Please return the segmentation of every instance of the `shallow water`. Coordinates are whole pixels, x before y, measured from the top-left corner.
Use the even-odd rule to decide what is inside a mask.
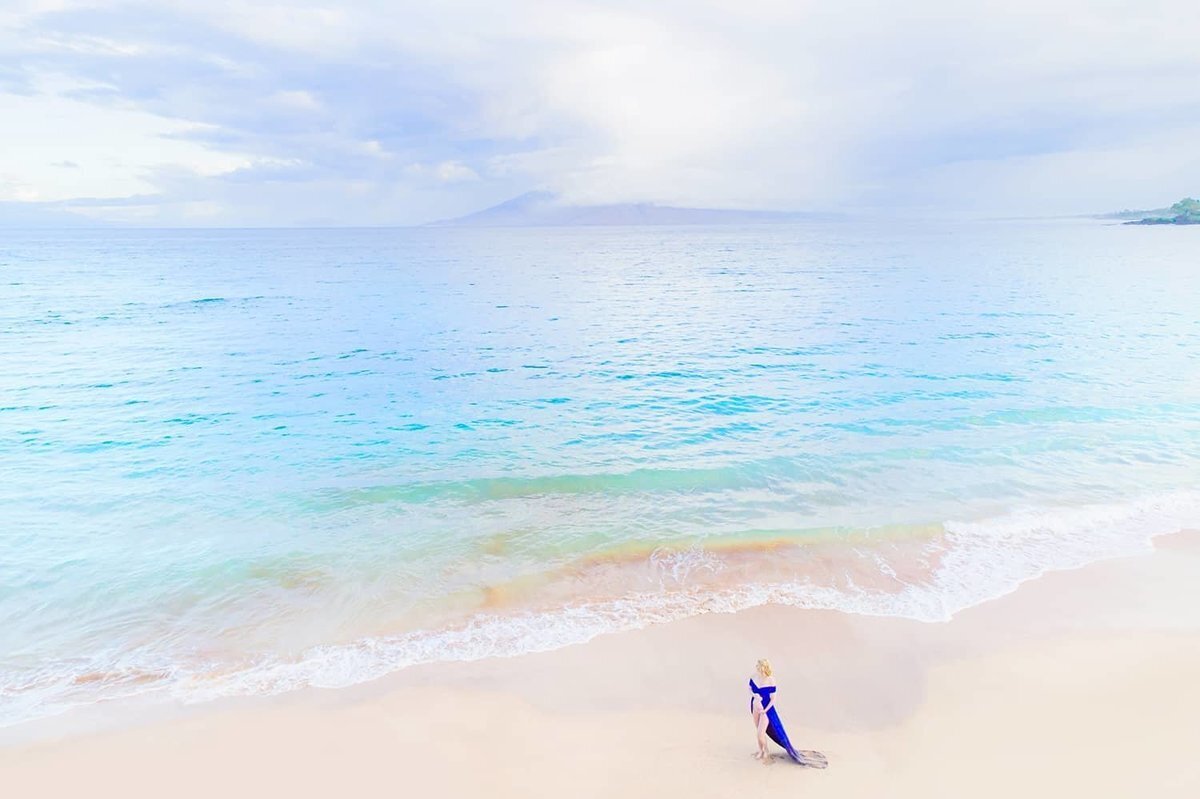
[[[185,699],[358,682],[415,662],[505,654],[564,645],[613,629],[772,601],[939,620],[1040,573],[1146,547],[1149,536],[1200,522],[1200,240],[1195,231],[1070,222],[508,230],[43,231],[8,234],[0,251],[0,724],[36,717],[98,699],[154,691]]]

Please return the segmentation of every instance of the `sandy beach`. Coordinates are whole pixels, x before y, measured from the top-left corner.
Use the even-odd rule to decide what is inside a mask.
[[[503,2],[4,0],[0,4],[0,543],[0,799],[1041,799],[1200,799],[1200,114],[1200,18],[1196,2],[1130,3]]]
[[[604,636],[584,645],[514,658],[416,668],[356,689],[320,691],[207,707],[175,719],[146,721],[122,729],[45,739],[0,750],[0,772],[7,796],[347,796],[448,795],[613,797],[686,796],[932,797],[975,796],[1193,797],[1200,794],[1200,686],[1200,532],[1161,537],[1153,554],[1100,562],[1073,572],[1053,573],[941,625],[780,607],[704,616],[633,632]],[[767,767],[754,760],[745,681],[756,657],[771,656],[779,679],[778,707],[796,745],[826,751],[832,765],[825,772],[793,766],[779,755]]]

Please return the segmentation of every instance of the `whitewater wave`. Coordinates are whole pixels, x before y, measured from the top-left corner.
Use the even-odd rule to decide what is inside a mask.
[[[721,577],[728,571],[720,548],[655,549],[647,559],[658,588],[603,601],[581,602],[550,610],[479,614],[457,627],[366,638],[352,643],[311,647],[296,657],[268,657],[230,670],[230,665],[145,663],[145,670],[127,665],[109,679],[86,681],[77,673],[43,673],[37,681],[0,687],[0,726],[48,715],[99,699],[161,692],[187,704],[233,696],[277,694],[307,687],[340,688],[365,682],[420,664],[514,656],[580,644],[601,635],[647,627],[705,613],[732,613],[768,603],[943,623],[962,610],[1009,593],[1026,581],[1051,571],[1074,569],[1098,560],[1149,552],[1155,536],[1200,526],[1200,492],[1176,492],[1127,502],[1067,508],[1027,508],[980,520],[952,520],[941,524],[941,533],[920,543],[929,570],[916,577],[899,569],[884,555],[850,543],[844,549],[861,574],[864,557],[880,579],[869,581],[850,575],[832,585],[806,577],[716,587],[691,585],[696,576]]]
[[[363,640],[350,645],[315,647],[296,660],[263,662],[236,674],[180,682],[175,694],[185,701],[201,701],[223,696],[282,692],[309,686],[336,688],[365,682],[414,665],[447,661],[470,661],[552,650],[585,642],[604,634],[637,629],[705,613],[731,613],[767,604],[834,610],[863,615],[900,617],[926,622],[946,622],[962,610],[1010,593],[1022,583],[1048,572],[1073,569],[1100,560],[1152,551],[1154,537],[1200,525],[1200,493],[1174,493],[1123,503],[1052,509],[1025,509],[983,520],[945,522],[945,538],[932,544],[943,552],[930,580],[904,583],[899,590],[876,590],[847,584],[834,588],[801,581],[739,586],[717,591],[678,589],[534,613],[478,616],[466,625],[452,630],[420,631]],[[650,562],[677,585],[697,570],[720,572],[721,559],[710,551],[694,548],[680,552],[653,551]],[[891,567],[880,562],[883,574]]]

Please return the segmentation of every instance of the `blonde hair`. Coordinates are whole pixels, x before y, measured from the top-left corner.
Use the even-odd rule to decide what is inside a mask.
[[[772,668],[769,660],[765,658],[758,660],[756,666],[759,673],[766,677],[772,677]]]

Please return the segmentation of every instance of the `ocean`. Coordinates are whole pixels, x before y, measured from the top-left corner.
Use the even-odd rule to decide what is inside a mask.
[[[771,602],[940,622],[1045,572],[1149,549],[1152,536],[1200,525],[1200,230],[1140,228],[1086,221],[900,222],[894,220],[717,227],[486,229],[160,230],[5,231],[0,250],[0,725],[12,725],[117,698],[185,702],[362,682],[418,663],[512,655],[573,644],[611,631]]]

